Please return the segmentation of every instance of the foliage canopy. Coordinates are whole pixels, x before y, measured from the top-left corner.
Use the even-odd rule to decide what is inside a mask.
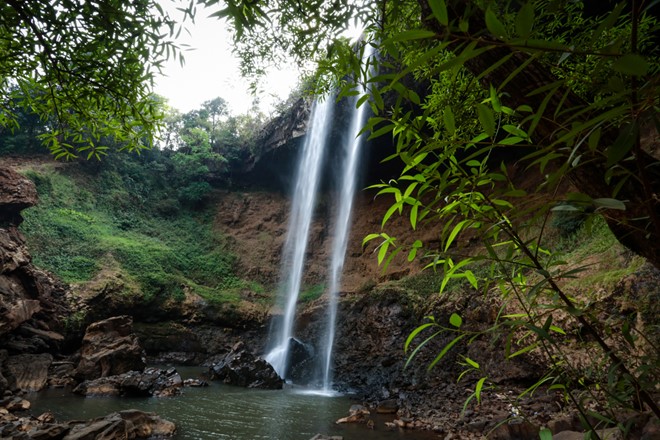
[[[151,93],[152,81],[167,58],[181,56],[174,42],[182,27],[164,11],[156,0],[103,0],[92,2],[81,0],[36,0],[32,1],[6,0],[0,7],[0,129],[5,131],[18,128],[20,111],[35,115],[47,124],[47,129],[40,133],[40,140],[47,145],[56,157],[71,158],[80,153],[98,158],[108,150],[108,139],[112,139],[124,149],[138,150],[149,146],[161,115],[161,103]]]
[[[407,252],[409,259],[426,258],[429,268],[442,273],[441,293],[451,279],[466,279],[473,288],[500,292],[505,302],[515,301],[523,313],[502,315],[488,332],[508,333],[507,359],[536,350],[544,354],[553,368],[541,381],[565,392],[587,421],[587,412],[571,389],[571,359],[564,355],[559,342],[566,332],[552,323],[555,312],[567,313],[592,334],[609,361],[609,371],[587,392],[606,395],[611,410],[599,420],[615,421],[620,405],[651,409],[659,417],[660,411],[651,395],[659,366],[657,355],[642,359],[627,355],[638,337],[627,322],[620,329],[628,346],[618,350],[598,329],[598,319],[562,289],[563,282],[584,269],[570,267],[544,245],[546,226],[553,212],[568,210],[603,216],[620,242],[660,267],[660,177],[660,159],[657,152],[658,107],[660,103],[658,48],[655,38],[659,25],[652,12],[653,2],[586,3],[557,0],[499,1],[417,0],[351,2],[247,1],[229,1],[215,15],[231,19],[246,71],[263,62],[273,62],[280,53],[317,63],[316,78],[321,89],[339,85],[342,96],[358,94],[357,82],[367,89],[357,105],[370,105],[373,115],[365,128],[376,139],[396,146],[389,160],[401,160],[403,170],[398,178],[375,186],[381,195],[393,196],[393,204],[382,220],[383,229],[394,214],[406,215],[413,229],[423,222],[438,225],[440,246],[422,242],[400,243],[384,230],[367,236],[364,243],[378,242],[378,261],[385,265],[400,252]],[[457,314],[447,326],[431,320],[410,335],[406,348],[424,331],[452,332],[457,335],[432,364],[436,364],[455,343],[483,337],[465,331]],[[336,35],[354,18],[366,25],[362,41],[354,47]],[[378,52],[365,67],[360,62],[365,44],[374,46]],[[519,172],[537,176],[535,188],[520,187]],[[476,237],[485,246],[478,250],[460,244],[465,237]],[[485,278],[478,277],[471,268],[486,263],[492,267]],[[478,402],[488,377],[482,377],[476,384],[474,396]]]

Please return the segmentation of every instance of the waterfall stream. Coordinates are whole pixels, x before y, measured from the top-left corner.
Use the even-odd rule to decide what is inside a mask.
[[[360,156],[360,148],[363,138],[360,134],[364,121],[368,105],[365,101],[360,107],[356,108],[359,97],[365,93],[363,87],[352,101],[352,111],[348,135],[349,142],[345,143],[342,155],[341,189],[339,194],[338,207],[335,219],[335,226],[329,278],[328,302],[328,318],[326,328],[325,346],[323,347],[322,384],[324,392],[330,392],[332,388],[332,355],[336,331],[337,309],[340,284],[350,230],[352,207],[358,179],[358,168]],[[371,46],[367,45],[362,56],[362,65],[367,66],[372,50]]]
[[[280,289],[280,300],[284,307],[283,319],[271,328],[270,346],[265,358],[280,376],[286,379],[288,367],[290,340],[293,336],[296,308],[301,285],[309,232],[318,189],[326,141],[330,130],[334,106],[334,97],[328,97],[324,100],[315,102],[312,107],[310,117],[310,125],[299,162],[286,241],[283,250],[281,279],[285,280]]]
[[[282,378],[288,379],[297,302],[301,286],[308,239],[328,136],[333,120],[334,99],[328,97],[321,102],[315,102],[310,113],[310,126],[299,162],[286,241],[283,249],[282,284],[279,294],[284,313],[282,319],[275,321],[271,327],[270,343],[265,358]],[[351,214],[358,178],[358,168],[362,138],[359,134],[363,126],[367,107],[366,103],[357,108],[358,97],[366,91],[362,89],[350,104],[351,112],[347,136],[348,141],[342,143],[339,174],[340,181],[328,282],[328,310],[324,336],[320,342],[319,367],[318,376],[322,385],[321,394],[332,394],[332,354],[336,333],[338,297],[350,229]],[[366,45],[361,62],[366,66],[372,53],[371,47]]]

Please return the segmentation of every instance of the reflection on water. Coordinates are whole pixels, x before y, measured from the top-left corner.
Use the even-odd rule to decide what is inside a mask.
[[[207,388],[185,388],[183,395],[172,398],[83,398],[58,389],[50,390],[28,396],[33,405],[33,412],[37,415],[47,410],[52,411],[58,420],[88,419],[103,416],[115,411],[132,408],[154,412],[178,425],[176,440],[206,440],[217,439],[250,440],[262,439],[277,440],[308,440],[318,433],[343,436],[345,440],[417,440],[438,438],[428,433],[407,433],[386,431],[384,425],[385,419],[376,419],[375,430],[367,429],[365,425],[336,425],[334,421],[347,415],[352,401],[346,397],[338,396],[332,397],[303,392],[294,389],[284,390],[251,390],[213,383]],[[192,376],[189,369],[180,369],[183,378]]]

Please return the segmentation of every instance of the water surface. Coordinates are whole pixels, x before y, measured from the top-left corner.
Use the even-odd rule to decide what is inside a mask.
[[[278,390],[252,390],[212,383],[206,388],[185,388],[181,396],[170,398],[129,398],[81,397],[60,389],[53,389],[29,395],[28,399],[32,401],[34,414],[38,415],[47,410],[51,411],[59,421],[87,419],[103,416],[115,411],[132,408],[156,413],[177,425],[176,440],[206,440],[217,439],[250,440],[264,439],[273,440],[308,440],[318,433],[343,436],[345,440],[422,440],[439,438],[429,433],[418,432],[386,431],[384,423],[392,418],[375,417],[375,430],[370,430],[365,425],[353,424],[334,424],[337,419],[347,416],[350,406],[355,403],[349,397],[316,395],[294,389]],[[190,376],[179,370],[184,378]]]

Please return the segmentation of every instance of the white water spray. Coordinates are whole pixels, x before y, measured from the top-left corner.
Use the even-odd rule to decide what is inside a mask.
[[[300,290],[310,226],[318,189],[325,146],[330,129],[334,104],[332,97],[328,97],[323,101],[314,103],[311,110],[310,125],[298,167],[298,174],[294,191],[287,236],[283,251],[282,279],[287,279],[280,289],[281,303],[285,304],[283,320],[271,335],[270,350],[264,357],[281,377],[286,378],[288,365],[290,341],[293,335],[293,328],[295,320],[296,305]]]
[[[336,331],[337,310],[339,291],[350,229],[351,216],[354,197],[358,179],[358,169],[360,154],[360,149],[363,137],[359,134],[363,126],[366,113],[367,103],[363,103],[359,108],[355,108],[359,96],[367,91],[361,88],[361,93],[355,97],[348,135],[349,142],[344,145],[342,164],[341,188],[338,203],[338,209],[335,221],[335,232],[331,260],[328,299],[328,320],[326,326],[325,344],[323,348],[322,385],[324,391],[329,392],[332,388],[332,355]],[[362,65],[366,67],[372,52],[371,46],[367,45],[362,56]]]

